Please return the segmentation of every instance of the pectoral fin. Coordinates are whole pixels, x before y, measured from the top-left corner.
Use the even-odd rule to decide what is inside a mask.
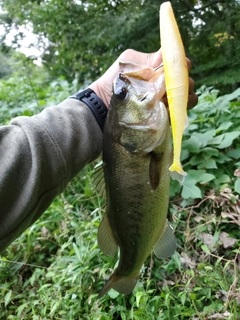
[[[167,221],[166,222],[165,229],[164,231],[153,248],[153,251],[157,258],[165,258],[169,257],[174,254],[175,251],[177,246],[176,239],[174,235],[173,230],[169,225]]]
[[[111,256],[115,256],[117,254],[118,246],[114,238],[106,213],[105,214],[100,224],[98,231],[98,244],[101,250],[102,251],[107,255]]]
[[[150,153],[151,159],[150,157],[149,174],[150,184],[152,189],[155,190],[156,190],[158,186],[160,181],[161,171],[161,162],[163,154],[162,153],[158,153],[152,152]]]

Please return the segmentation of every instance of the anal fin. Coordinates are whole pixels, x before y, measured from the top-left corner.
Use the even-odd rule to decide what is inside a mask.
[[[166,219],[166,223],[164,231],[156,243],[153,248],[153,251],[157,258],[165,258],[169,257],[174,254],[175,251],[177,246],[176,239],[174,235],[172,227],[171,228],[167,221]]]
[[[106,213],[105,213],[103,218],[100,224],[98,231],[98,244],[101,250],[102,251],[107,255],[111,256],[115,256],[117,254],[118,246],[114,238]]]

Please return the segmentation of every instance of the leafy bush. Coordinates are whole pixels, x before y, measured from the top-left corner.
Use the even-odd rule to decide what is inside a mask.
[[[70,319],[98,319],[102,320],[115,319],[195,319],[240,319],[240,290],[239,269],[240,249],[239,233],[240,219],[239,180],[240,121],[239,102],[240,91],[219,98],[215,90],[203,87],[200,91],[200,101],[198,106],[189,112],[189,126],[186,131],[183,146],[183,158],[184,168],[188,173],[182,189],[173,181],[171,186],[170,217],[178,242],[178,250],[170,259],[160,260],[149,257],[142,269],[140,279],[133,293],[127,296],[123,296],[112,290],[99,301],[97,294],[112,271],[116,260],[101,253],[97,244],[97,231],[104,208],[103,200],[96,195],[90,182],[92,166],[86,167],[69,185],[62,195],[56,198],[44,215],[5,251],[0,261],[0,319]],[[56,92],[68,95],[69,87],[63,80],[43,86],[42,80],[32,80],[34,91],[37,98],[33,100],[28,89],[33,87],[26,83],[17,83],[9,78],[0,83],[1,99],[7,103],[1,105],[2,122],[19,111],[13,108],[19,107],[20,113],[32,113],[52,103],[57,103]],[[18,90],[25,94],[26,100],[20,95],[20,103],[14,94],[7,100],[6,94],[8,85],[13,92]],[[27,106],[29,101],[35,101],[32,108]]]
[[[2,125],[7,123],[12,118],[19,115],[30,116],[41,111],[46,107],[57,104],[66,99],[69,95],[74,93],[78,90],[76,81],[70,84],[62,77],[56,80],[51,79],[51,78],[44,67],[37,66],[30,62],[27,58],[19,55],[18,60],[12,68],[16,68],[18,71],[0,80],[0,124]]]
[[[189,125],[186,130],[184,136],[182,159],[184,163],[184,168],[188,173],[183,185],[181,196],[186,200],[202,198],[207,191],[213,190],[218,193],[226,188],[229,188],[240,194],[240,173],[238,169],[240,166],[240,88],[231,94],[219,97],[217,97],[217,91],[210,88],[203,88],[199,92],[200,94],[199,103],[193,110],[189,111]],[[172,196],[180,192],[180,188],[179,184],[173,182]]]

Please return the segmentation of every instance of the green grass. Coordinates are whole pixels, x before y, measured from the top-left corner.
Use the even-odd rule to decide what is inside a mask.
[[[212,315],[226,315],[221,319],[239,319],[240,312],[239,251],[239,243],[224,249],[219,237],[221,231],[229,228],[229,218],[223,218],[217,205],[219,201],[224,201],[224,194],[214,199],[206,198],[202,200],[202,205],[182,209],[171,203],[172,220],[178,241],[178,250],[170,260],[159,260],[150,256],[142,269],[139,282],[131,295],[123,296],[112,290],[100,301],[96,296],[114,267],[116,259],[110,258],[101,253],[97,245],[97,230],[103,211],[103,201],[95,195],[89,184],[88,172],[74,179],[62,196],[57,198],[41,218],[7,249],[1,260],[0,292],[1,319],[149,319],[208,319]],[[210,250],[201,237],[202,234],[213,234],[214,249]],[[233,207],[239,203],[228,199],[224,205]],[[239,226],[233,223],[230,228],[239,230]]]
[[[36,319],[97,319],[101,320],[150,319],[227,319],[236,320],[240,319],[240,236],[240,210],[238,169],[240,164],[240,143],[239,136],[230,133],[240,131],[239,93],[217,98],[215,90],[204,89],[201,93],[199,106],[189,113],[190,124],[185,134],[183,149],[183,163],[188,175],[182,189],[173,181],[171,188],[169,219],[174,228],[178,243],[178,250],[170,259],[159,260],[152,256],[148,258],[141,271],[141,276],[132,294],[125,296],[112,290],[100,300],[96,296],[113,270],[117,260],[106,256],[100,252],[97,243],[97,231],[104,209],[104,202],[95,192],[91,182],[93,164],[86,167],[68,186],[61,196],[57,197],[40,219],[23,234],[2,254],[0,262],[0,320],[9,319],[29,320]],[[3,124],[12,116],[15,103],[11,102],[9,108],[3,105],[4,111]],[[47,87],[41,99],[47,101],[46,97],[54,96],[54,89]],[[59,88],[66,94],[71,89],[60,80]],[[59,102],[50,98],[51,103]],[[23,112],[28,112],[27,104]],[[24,90],[29,91],[27,84]],[[203,159],[207,165],[203,166]],[[212,133],[208,136],[210,129]]]

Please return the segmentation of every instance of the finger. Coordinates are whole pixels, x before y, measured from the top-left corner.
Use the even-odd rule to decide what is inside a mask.
[[[195,83],[193,79],[189,77],[189,93],[193,93],[194,91]]]
[[[191,109],[197,105],[198,101],[198,95],[197,97],[196,93],[193,92],[189,94],[188,99],[188,103],[187,108],[190,109]]]
[[[197,105],[198,101],[198,97],[194,91],[194,80],[191,78],[189,78],[189,90],[188,103],[187,108],[190,109],[191,109]],[[168,104],[167,95],[165,94],[162,99],[165,105],[168,106]]]
[[[167,96],[165,93],[164,96],[163,95],[162,100],[164,104],[167,108],[168,110],[168,101]]]
[[[127,49],[120,55],[119,59],[122,60],[130,61],[143,66],[148,66],[154,68],[158,67],[162,62],[162,53],[160,48],[157,52],[151,53],[144,53],[136,51],[132,49]]]
[[[192,64],[190,59],[186,58],[187,62],[188,70],[190,71],[192,67]]]
[[[189,90],[188,105],[188,109],[190,109],[197,105],[198,101],[198,97],[194,91],[194,88],[195,84],[193,79],[191,78],[189,78]]]
[[[160,48],[158,51],[153,53],[147,54],[147,65],[153,68],[156,68],[160,66],[162,62],[162,51]]]

